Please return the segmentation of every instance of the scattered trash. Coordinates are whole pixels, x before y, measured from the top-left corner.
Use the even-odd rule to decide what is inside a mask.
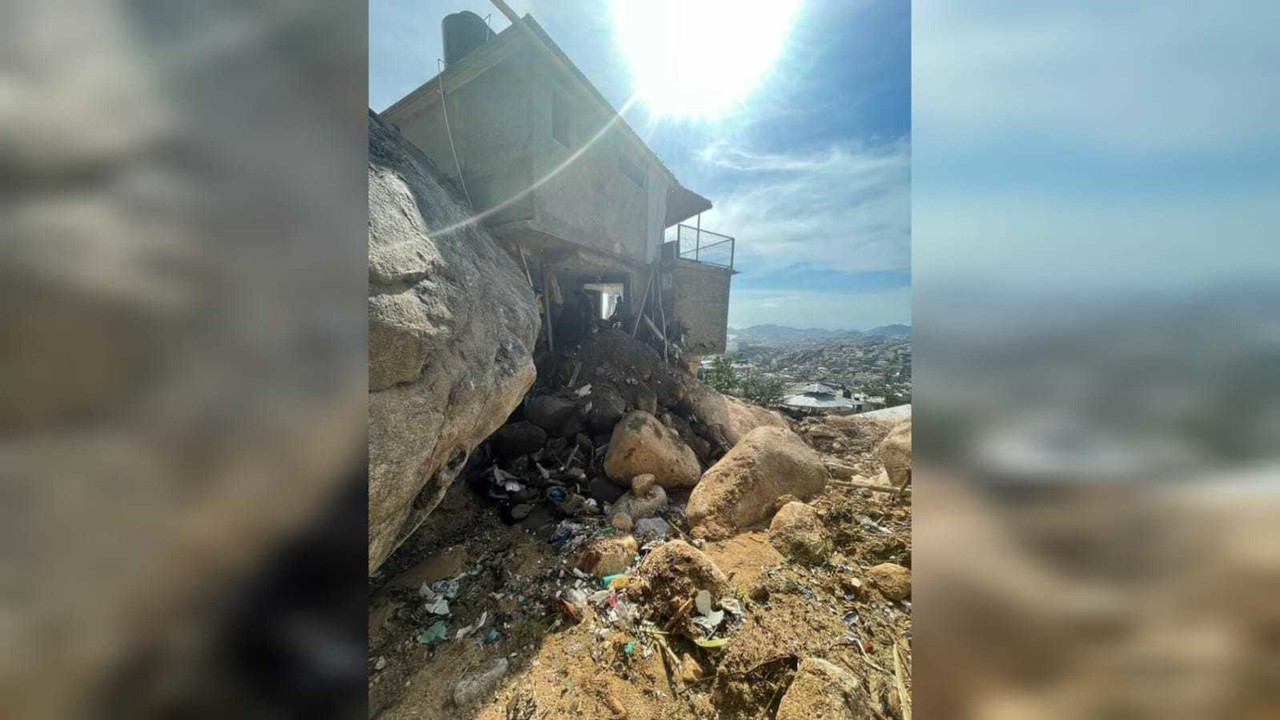
[[[857,644],[864,661],[886,664],[887,647],[862,643],[880,642],[882,629],[909,630],[911,602],[886,595],[866,568],[881,561],[911,565],[909,508],[865,502],[853,492],[835,488],[809,502],[819,509],[831,535],[832,551],[814,565],[755,562],[752,537],[726,542],[691,538],[685,514],[686,495],[673,493],[667,506],[649,518],[636,511],[635,500],[667,491],[632,479],[630,495],[604,472],[610,429],[593,419],[610,409],[601,392],[623,394],[628,412],[637,403],[626,389],[626,376],[600,374],[588,365],[581,377],[596,384],[579,387],[550,372],[535,390],[575,406],[578,417],[549,429],[541,446],[514,457],[483,445],[468,464],[465,489],[479,498],[465,513],[492,512],[513,528],[475,522],[466,557],[430,577],[453,576],[420,585],[421,609],[401,613],[402,633],[415,633],[418,644],[457,641],[478,644],[465,654],[417,651],[434,671],[465,678],[450,688],[459,708],[440,708],[447,715],[466,716],[463,704],[488,703],[510,669],[518,665],[522,676],[503,692],[507,720],[566,716],[584,698],[607,706],[617,719],[630,712],[614,676],[601,683],[592,676],[610,667],[655,706],[669,714],[676,694],[704,699],[713,693],[714,651],[731,643],[743,651],[767,640],[798,611],[826,614],[823,622],[796,629],[805,643],[840,639],[840,628]],[[733,582],[720,584],[696,575],[668,597],[675,583],[639,568],[637,561],[672,545],[677,538],[696,548],[714,548],[716,558],[736,554],[746,560]],[[694,449],[704,470],[716,460],[716,443],[707,441],[724,430],[697,423],[686,411],[663,398],[655,415]],[[542,652],[537,636],[562,630],[565,658]],[[447,663],[484,656],[504,655],[511,666],[450,667]],[[657,654],[669,673],[639,673],[625,659],[654,659]],[[561,697],[540,691],[535,704],[525,682],[547,682]],[[402,642],[371,644],[373,652],[398,652]],[[383,677],[380,692],[387,693],[405,679]],[[387,666],[387,658],[375,656],[368,667],[376,673]],[[630,546],[614,560],[615,546],[625,542]],[[405,583],[397,593],[413,595],[414,585]],[[397,655],[397,668],[417,672]],[[805,635],[822,629],[823,639]],[[692,651],[689,641],[706,651]]]
[[[483,611],[476,623],[459,629],[455,635],[455,639],[458,640],[464,639],[485,625],[487,618],[487,611]]]
[[[718,628],[723,621],[725,614],[723,610],[712,610],[710,591],[700,590],[695,599],[695,607],[700,615],[692,620],[693,624],[703,629],[710,635]]]
[[[460,589],[459,583],[457,579],[444,579],[439,580],[434,583],[424,583],[419,590],[420,595],[426,598],[429,603],[434,602],[437,598],[442,597],[449,600],[455,599]]]
[[[427,629],[418,634],[417,641],[421,644],[429,644],[434,641],[446,639],[447,631],[447,624],[443,621],[437,621]]]
[[[581,622],[584,618],[584,614],[581,608],[574,602],[565,598],[557,598],[557,604],[560,610],[570,619],[575,623]]]
[[[887,535],[894,535],[893,531],[876,523],[868,518],[863,517],[861,524],[863,527],[877,531]]]
[[[711,601],[710,592],[706,590],[700,590],[695,599],[695,606],[699,612],[704,615],[711,613]]]
[[[807,599],[812,600],[816,597],[815,593],[809,588],[803,584],[790,579],[786,579],[785,586],[796,590]]]

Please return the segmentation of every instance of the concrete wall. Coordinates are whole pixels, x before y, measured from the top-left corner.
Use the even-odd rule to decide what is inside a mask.
[[[584,147],[612,118],[589,92],[557,72],[530,48],[523,48],[445,96],[453,138],[472,200],[478,211],[487,210],[525,191],[541,178],[549,178],[522,199],[485,220],[489,226],[524,220],[533,221],[532,228],[578,244],[646,263],[657,258],[671,181],[636,140],[616,125],[585,149],[580,156],[557,172],[576,150]],[[439,101],[424,110],[389,112],[384,115],[453,179],[457,174]],[[552,136],[552,96],[557,90],[566,98],[571,120],[571,144],[567,148]],[[619,156],[627,156],[646,177],[643,189],[621,171]]]
[[[672,305],[678,319],[684,323],[685,331],[685,353],[692,356],[720,354],[725,352],[728,304],[732,274],[730,270],[686,260],[678,260],[670,272]]]
[[[464,86],[446,94],[444,106],[448,108],[449,127],[466,180],[466,188],[477,211],[484,211],[510,200],[531,187],[535,179],[530,139],[537,121],[530,84],[532,50],[522,49]],[[435,102],[422,112],[387,113],[385,117],[400,128],[402,134],[429,156],[445,174],[456,181],[458,173],[450,146],[441,103]],[[530,193],[486,219],[490,226],[534,218],[534,200]]]
[[[647,152],[616,124],[592,142],[610,118],[587,93],[562,80],[548,68],[541,68],[532,87],[533,129],[532,142],[534,175],[556,174],[535,193],[536,213],[539,228],[573,242],[646,263],[655,259],[662,235],[669,181],[652,161]],[[572,130],[571,147],[567,148],[552,137],[552,93],[559,92],[568,100]],[[627,158],[645,174],[645,187],[639,187],[619,166],[622,157]],[[565,161],[580,148],[583,152],[566,166]]]

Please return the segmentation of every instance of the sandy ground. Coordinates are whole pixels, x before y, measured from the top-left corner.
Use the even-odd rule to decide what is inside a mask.
[[[521,524],[506,525],[493,507],[458,481],[429,522],[397,552],[370,584],[370,717],[389,718],[749,718],[772,717],[802,657],[820,657],[847,668],[860,678],[884,717],[903,717],[898,680],[909,695],[911,683],[911,602],[889,602],[865,581],[866,568],[886,561],[911,566],[911,500],[833,485],[812,503],[821,513],[835,550],[824,565],[806,567],[786,561],[769,542],[766,527],[704,546],[705,552],[727,576],[744,613],[729,624],[725,646],[706,649],[677,634],[661,635],[658,626],[617,619],[605,603],[587,603],[580,621],[570,616],[556,597],[577,586],[597,590],[599,581],[577,578],[549,539],[556,522],[534,515]],[[829,458],[875,472],[874,436],[847,443],[838,439],[867,433],[844,427],[820,445]],[[453,701],[458,683],[492,666],[501,657],[509,663],[500,682],[463,708]],[[429,613],[418,588],[445,579],[458,579],[458,590],[446,616]],[[674,496],[669,520],[680,530],[685,495]],[[420,637],[439,620],[448,624],[446,639]],[[461,640],[456,631],[474,625],[484,613],[485,624]],[[633,608],[641,621],[654,611],[637,602]],[[626,606],[625,588],[617,596]]]

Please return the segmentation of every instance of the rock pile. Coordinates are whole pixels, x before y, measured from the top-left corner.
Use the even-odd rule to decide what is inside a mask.
[[[822,457],[777,414],[713,392],[687,374],[664,363],[651,347],[614,328],[588,331],[578,347],[559,347],[538,357],[538,379],[526,396],[501,413],[497,428],[455,471],[468,481],[444,501],[450,512],[415,536],[418,547],[433,553],[468,536],[469,562],[443,563],[415,586],[392,581],[380,594],[388,609],[371,632],[386,649],[399,642],[397,658],[372,657],[373,672],[386,679],[376,697],[401,698],[410,674],[434,690],[412,696],[451,698],[435,717],[450,717],[480,705],[514,716],[717,716],[767,716],[776,703],[776,717],[903,717],[887,704],[897,690],[878,676],[869,685],[829,659],[846,652],[888,668],[910,620],[909,545],[899,533],[910,516],[846,482],[829,485],[830,465],[849,477],[879,456]],[[902,443],[878,428],[851,429],[859,444],[902,456]],[[811,424],[806,429],[841,445],[843,433]],[[432,672],[422,672],[421,655],[426,652]],[[778,655],[778,639],[786,637],[787,654]]]
[[[562,349],[538,360],[542,374],[522,404],[473,456],[465,471],[475,487],[498,504],[504,517],[533,529],[552,526],[556,520],[603,516],[623,532],[667,509],[672,491],[687,491],[699,484],[705,469],[715,464],[731,446],[725,437],[743,438],[757,424],[786,423],[764,409],[742,410],[746,403],[719,395],[690,376],[664,363],[651,347],[613,328],[589,334],[578,347]],[[667,531],[650,524],[645,527],[651,534],[665,536]],[[705,422],[706,417],[731,423],[727,426]]]
[[[645,462],[680,442],[695,453],[673,418],[695,425],[680,403],[642,411],[624,399],[613,428],[594,427],[588,398],[613,396],[580,377],[562,388],[540,384],[489,443],[477,450],[465,473],[488,500],[458,487],[471,514],[461,520],[470,551],[449,562],[459,531],[423,529],[440,560],[429,575],[404,572],[421,583],[381,592],[395,608],[376,636],[392,659],[371,656],[376,702],[406,705],[402,714],[444,719],[482,705],[481,717],[585,717],[910,717],[910,510],[894,496],[827,481],[829,458],[817,454],[789,429],[767,426],[752,429],[702,474],[692,489],[659,480],[668,462]],[[622,433],[638,437],[637,466],[611,479],[607,457]],[[446,706],[425,708],[423,697],[451,697]]]

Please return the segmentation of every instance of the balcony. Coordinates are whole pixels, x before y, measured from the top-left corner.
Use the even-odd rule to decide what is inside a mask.
[[[664,250],[664,257],[675,257],[732,270],[734,265],[735,238],[696,227],[678,223],[674,228],[668,228],[666,235],[667,241]]]

